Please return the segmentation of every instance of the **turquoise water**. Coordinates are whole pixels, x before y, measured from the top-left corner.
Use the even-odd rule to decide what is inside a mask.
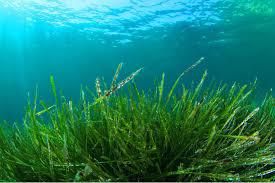
[[[109,83],[116,67],[120,62],[124,63],[123,77],[140,67],[144,67],[144,71],[137,78],[138,87],[146,89],[152,87],[154,79],[160,78],[162,72],[166,72],[168,87],[183,70],[202,56],[206,58],[204,63],[184,78],[183,83],[190,84],[191,80],[198,81],[204,70],[208,70],[210,79],[231,83],[236,81],[240,83],[248,83],[258,78],[258,92],[260,96],[275,86],[274,74],[275,62],[275,0],[104,0],[12,0],[0,0],[0,119],[21,120],[28,92],[33,95],[37,84],[39,88],[40,98],[47,101],[51,101],[49,75],[54,74],[59,89],[62,89],[63,95],[78,100],[80,84],[94,88],[94,81],[97,76],[103,76]]]

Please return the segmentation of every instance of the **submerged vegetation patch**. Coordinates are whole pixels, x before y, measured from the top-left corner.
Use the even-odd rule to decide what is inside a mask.
[[[127,92],[117,93],[117,90],[124,86],[139,74],[141,68],[117,84],[117,77],[123,65],[119,65],[110,88],[103,93],[100,79],[96,80],[96,94],[89,89],[82,89],[79,102],[75,104],[63,96],[59,97],[57,93],[54,78],[50,79],[55,100],[55,105],[49,105],[42,101],[38,101],[38,91],[33,101],[29,100],[23,123],[9,124],[1,123],[0,132],[0,181],[7,181],[274,181],[275,164],[274,145],[274,127],[275,123],[274,104],[274,99],[271,94],[267,94],[263,102],[256,106],[253,101],[253,93],[255,89],[255,83],[242,86],[235,84],[231,86],[226,85],[202,87],[207,76],[206,71],[196,87],[189,89],[183,85],[181,94],[174,90],[179,87],[181,77],[200,63],[203,58],[182,73],[166,96],[164,91],[165,81],[164,73],[160,82],[152,92],[141,91],[133,82],[128,88]]]

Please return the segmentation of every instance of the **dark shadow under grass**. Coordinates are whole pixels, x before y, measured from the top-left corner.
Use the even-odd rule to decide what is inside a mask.
[[[56,101],[55,105],[48,105],[41,101],[38,106],[37,97],[27,105],[23,126],[18,124],[10,125],[1,123],[0,136],[0,180],[5,181],[270,181],[274,180],[275,169],[274,164],[274,129],[275,119],[272,95],[267,95],[263,102],[256,107],[253,103],[253,93],[255,85],[247,86],[240,86],[236,84],[230,87],[224,85],[220,87],[201,89],[207,74],[204,75],[200,83],[192,90],[183,87],[181,94],[175,95],[172,88],[168,95],[163,94],[165,76],[153,92],[146,93],[140,90],[133,83],[126,94],[117,94],[96,102],[89,91],[82,91],[79,103],[75,104],[71,101],[57,96],[53,78],[51,80]]]

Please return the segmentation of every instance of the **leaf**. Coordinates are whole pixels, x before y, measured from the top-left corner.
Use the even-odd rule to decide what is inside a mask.
[[[181,78],[191,70],[198,66],[204,59],[204,57],[201,57],[200,59],[191,66],[188,68],[183,72],[181,74],[177,79],[173,85],[168,95],[166,104],[168,104],[174,92],[174,91],[178,84]]]
[[[54,78],[51,74],[50,79],[50,81],[53,94],[55,98],[55,103],[58,104],[58,99],[57,94],[56,87],[54,79]]]

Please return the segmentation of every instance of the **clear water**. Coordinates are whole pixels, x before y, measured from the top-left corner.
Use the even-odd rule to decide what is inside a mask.
[[[153,86],[154,79],[159,78],[162,72],[166,73],[168,87],[184,69],[202,56],[206,58],[206,62],[194,71],[184,78],[183,82],[189,85],[191,80],[197,81],[204,70],[208,70],[210,79],[214,78],[218,82],[232,83],[236,81],[240,83],[248,83],[258,78],[258,92],[261,96],[275,85],[274,75],[275,61],[275,0],[270,0],[62,0],[0,0],[0,118],[10,120],[21,120],[28,93],[34,94],[36,84],[39,88],[40,98],[46,100],[51,100],[49,78],[50,74],[54,74],[59,89],[62,89],[64,95],[78,100],[80,85],[94,87],[94,81],[97,76],[104,76],[106,81],[110,81],[117,64],[121,62],[125,63],[123,74],[124,76],[140,67],[146,67],[137,80],[138,86],[145,89]]]

